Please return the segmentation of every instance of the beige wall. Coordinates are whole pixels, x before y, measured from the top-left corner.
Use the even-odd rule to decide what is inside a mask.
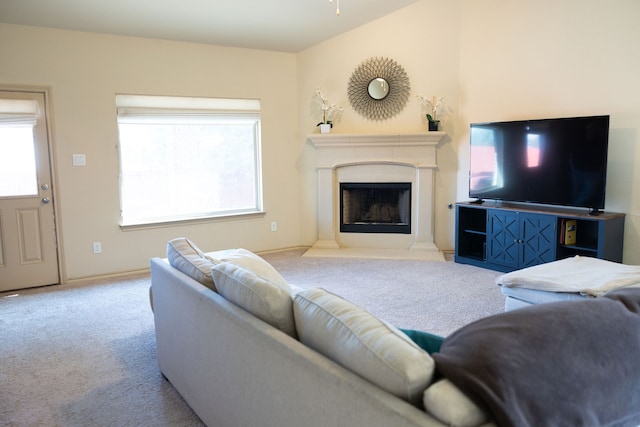
[[[352,71],[363,61],[376,55],[392,58],[404,67],[411,81],[412,94],[445,96],[450,112],[443,125],[449,136],[439,147],[436,181],[435,241],[440,249],[453,250],[454,214],[446,205],[467,198],[468,125],[475,121],[595,114],[611,114],[611,132],[606,209],[627,213],[624,261],[640,265],[640,168],[639,129],[640,57],[636,53],[640,35],[640,4],[635,0],[615,0],[605,5],[594,0],[422,0],[402,10],[294,55],[261,51],[34,28],[0,24],[0,84],[51,86],[54,118],[54,148],[65,279],[70,279],[146,268],[149,257],[163,255],[167,239],[185,234],[208,250],[240,246],[257,251],[312,244],[316,241],[316,187],[313,150],[306,141],[306,135],[316,131],[317,116],[310,110],[315,87],[322,87],[331,102],[345,107],[342,121],[337,123],[334,132],[422,132],[426,127],[420,105],[412,96],[401,114],[381,123],[363,119],[350,108],[346,87]],[[118,180],[117,135],[113,97],[116,92],[261,98],[263,106],[263,155],[266,217],[262,218],[123,232],[118,227]],[[85,152],[88,165],[84,168],[71,167],[71,155]],[[103,241],[103,255],[92,255],[92,241]],[[278,233],[270,232],[269,222],[278,221]]]
[[[330,103],[336,103],[344,108],[341,121],[335,124],[333,133],[360,133],[427,132],[425,113],[415,96],[416,94],[445,96],[450,113],[443,119],[442,128],[450,135],[439,146],[437,156],[438,168],[435,178],[435,243],[441,250],[453,249],[452,231],[455,218],[454,210],[447,209],[447,205],[456,201],[456,174],[458,165],[453,141],[456,136],[456,116],[458,92],[459,44],[459,9],[457,1],[441,0],[427,0],[418,2],[384,18],[317,45],[298,54],[298,79],[300,146],[300,171],[302,178],[301,212],[303,216],[301,233],[303,245],[315,244],[317,233],[315,226],[316,206],[316,184],[314,172],[314,150],[306,141],[305,134],[317,133],[318,117],[312,107],[315,87],[322,88]],[[411,95],[403,111],[387,121],[371,121],[360,116],[350,105],[347,93],[348,81],[354,70],[364,61],[373,57],[386,57],[394,60],[404,68],[410,79]]]
[[[346,90],[349,77],[360,62],[372,56],[388,56],[403,65],[410,76],[413,93],[446,96],[450,114],[443,127],[451,137],[438,149],[438,170],[436,178],[435,242],[441,250],[454,249],[454,213],[446,207],[451,202],[468,199],[468,130],[470,122],[603,114],[611,114],[611,125],[606,210],[626,213],[624,262],[640,265],[640,192],[632,190],[640,188],[640,151],[639,147],[640,106],[636,98],[640,91],[640,56],[635,53],[640,39],[640,3],[634,0],[616,0],[606,5],[594,0],[535,1],[487,0],[423,0],[400,11],[302,52],[298,56],[301,141],[306,133],[313,132],[317,118],[312,118],[309,110],[314,87],[321,86],[331,100],[345,107],[343,121],[335,126],[335,132],[422,131],[425,127],[418,104],[412,98],[401,115],[384,122],[372,122],[361,118],[350,108]],[[303,173],[302,215],[315,216],[314,176]],[[307,171],[312,169],[313,150],[301,142],[301,159]],[[314,243],[315,229],[302,229],[301,235],[305,244]]]
[[[51,87],[53,118],[53,146],[57,181],[55,202],[59,215],[63,277],[67,280],[147,268],[149,257],[164,255],[167,239],[186,235],[207,250],[241,247],[256,251],[295,246],[299,244],[296,156],[296,134],[297,112],[295,55],[253,50],[226,48],[206,45],[122,37],[0,24],[0,85],[38,85]],[[265,217],[123,232],[119,227],[119,208],[117,130],[114,101],[115,93],[182,95],[260,98],[263,109],[262,131]],[[72,153],[87,155],[87,167],[72,167]],[[95,256],[91,248],[94,241],[102,241],[103,253]],[[278,232],[270,232],[270,221],[278,221]]]
[[[547,0],[525,1],[497,0],[464,0],[460,18],[460,73],[459,134],[455,144],[458,148],[458,194],[461,199],[468,193],[468,123],[481,121],[605,114],[611,114],[606,201],[606,210],[626,213],[624,252],[624,263],[640,264],[640,105],[637,98],[640,93],[640,56],[636,53],[640,38],[640,2],[633,0],[614,0],[605,4],[595,0]]]

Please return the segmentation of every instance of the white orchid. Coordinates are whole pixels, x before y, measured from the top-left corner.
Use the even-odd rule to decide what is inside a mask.
[[[442,108],[445,98],[441,97],[432,96],[429,98],[421,94],[415,96],[421,101],[423,105],[425,104],[429,106],[431,113],[426,114],[428,121],[433,122],[437,121],[437,115],[438,111]]]
[[[317,125],[324,124],[330,124],[332,127],[332,121],[333,117],[343,111],[343,108],[336,104],[332,104],[330,105],[327,99],[323,93],[320,88],[316,88],[316,96],[317,100],[321,103],[321,107],[323,114],[323,121]]]

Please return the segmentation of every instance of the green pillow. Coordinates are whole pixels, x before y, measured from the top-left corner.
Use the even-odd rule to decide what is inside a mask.
[[[398,328],[405,334],[421,348],[430,354],[434,353],[439,352],[441,346],[443,342],[445,338],[434,334],[417,330],[411,330]]]

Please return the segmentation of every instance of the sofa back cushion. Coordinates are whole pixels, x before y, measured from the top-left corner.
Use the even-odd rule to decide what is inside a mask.
[[[273,266],[259,256],[245,249],[229,249],[205,253],[188,238],[182,237],[170,240],[167,245],[167,258],[171,266],[211,289],[217,292],[217,287],[211,276],[211,269],[217,264],[224,262],[229,262],[243,267],[253,272],[258,276],[273,283],[288,287],[287,282]]]
[[[338,296],[321,289],[310,289],[299,292],[295,297],[293,309],[298,336],[301,342],[392,394],[419,406],[421,402],[423,392],[431,382],[434,370],[434,362],[427,352],[421,349],[404,334],[394,327],[384,322],[362,309]]]
[[[216,264],[192,242],[188,238],[181,237],[169,241],[167,245],[167,258],[171,266],[211,289],[217,291],[211,276],[211,268]]]
[[[260,277],[252,271],[230,262],[223,262],[212,267],[211,274],[219,293],[225,298],[262,320],[296,339],[296,332],[293,314],[291,290],[287,283],[275,283]]]
[[[257,276],[272,283],[290,291],[289,285],[283,277],[272,265],[256,254],[248,250],[242,248],[238,248],[231,251],[213,252],[206,254],[208,258],[212,260],[216,264],[227,262],[240,266],[252,272]]]

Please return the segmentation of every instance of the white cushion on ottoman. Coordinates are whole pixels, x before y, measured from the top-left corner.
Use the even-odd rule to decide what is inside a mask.
[[[624,287],[640,285],[640,266],[626,265],[591,257],[575,256],[575,257],[547,263],[507,273],[496,278],[496,284],[501,286],[525,288],[553,292],[581,293],[593,296],[599,296],[609,291]]]

